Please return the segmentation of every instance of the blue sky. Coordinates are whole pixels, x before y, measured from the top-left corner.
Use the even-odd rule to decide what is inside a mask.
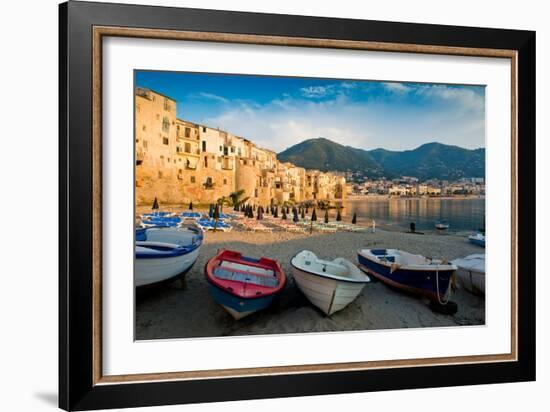
[[[180,118],[222,129],[247,138],[259,145],[279,152],[306,139],[324,137],[343,144],[368,150],[378,148],[393,150],[413,149],[425,143],[435,141],[467,148],[485,147],[485,88],[481,86],[450,85],[306,78],[144,71],[135,71],[136,86],[147,87],[169,96],[177,101],[177,114]]]

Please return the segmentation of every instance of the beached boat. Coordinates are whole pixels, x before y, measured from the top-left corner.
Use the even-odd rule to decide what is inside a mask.
[[[485,247],[485,235],[481,233],[476,233],[478,234],[468,236],[469,241],[474,244],[478,246]]]
[[[485,294],[485,254],[474,254],[465,257],[453,260],[452,263],[457,266],[457,276],[459,285],[460,285],[473,294]]]
[[[446,221],[438,221],[437,223],[436,221],[435,228],[438,230],[446,230],[450,228],[450,224]]]
[[[312,251],[302,250],[291,259],[291,264],[295,281],[299,288],[309,300],[313,304],[322,310],[325,314],[330,315],[344,308],[356,298],[370,278],[359,270],[352,262],[342,258],[338,258],[331,261],[321,260]]]
[[[389,285],[409,292],[421,295],[435,302],[444,303],[448,300],[448,295],[450,291],[451,278],[457,269],[455,265],[440,260],[432,259],[395,249],[359,249],[358,254],[359,267],[366,272]]]
[[[135,286],[140,287],[176,279],[178,277],[182,276],[192,267],[196,260],[204,237],[200,229],[191,227],[179,228],[153,227],[136,229],[135,268]]]
[[[215,301],[227,310],[237,320],[269,306],[273,300],[284,288],[286,281],[286,276],[277,261],[263,257],[258,259],[244,256],[239,252],[227,250],[222,250],[219,254],[209,260],[205,268],[205,275],[209,284],[209,290]]]

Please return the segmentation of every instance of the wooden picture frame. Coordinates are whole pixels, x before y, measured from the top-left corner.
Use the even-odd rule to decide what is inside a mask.
[[[60,66],[59,73],[60,95],[60,169],[59,374],[60,407],[67,410],[78,410],[283,397],[535,380],[535,32],[523,31],[279,15],[82,2],[71,2],[60,4]],[[511,353],[460,357],[310,365],[133,375],[102,376],[101,260],[102,256],[102,187],[101,84],[102,39],[106,36],[149,38],[196,41],[383,51],[506,58],[512,61],[512,101],[511,114],[512,146],[512,262]]]

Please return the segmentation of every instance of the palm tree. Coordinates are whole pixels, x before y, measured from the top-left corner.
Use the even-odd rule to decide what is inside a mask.
[[[342,219],[341,215],[340,208],[338,208],[336,219],[336,221],[341,221]]]
[[[241,199],[244,194],[245,194],[245,190],[240,190],[229,193],[229,197],[230,201],[231,201],[230,205],[237,206],[247,201],[248,197]]]

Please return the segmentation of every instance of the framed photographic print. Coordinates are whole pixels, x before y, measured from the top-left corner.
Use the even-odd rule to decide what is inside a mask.
[[[523,31],[96,3],[68,2],[60,7],[60,408],[80,410],[535,380],[535,32]]]

